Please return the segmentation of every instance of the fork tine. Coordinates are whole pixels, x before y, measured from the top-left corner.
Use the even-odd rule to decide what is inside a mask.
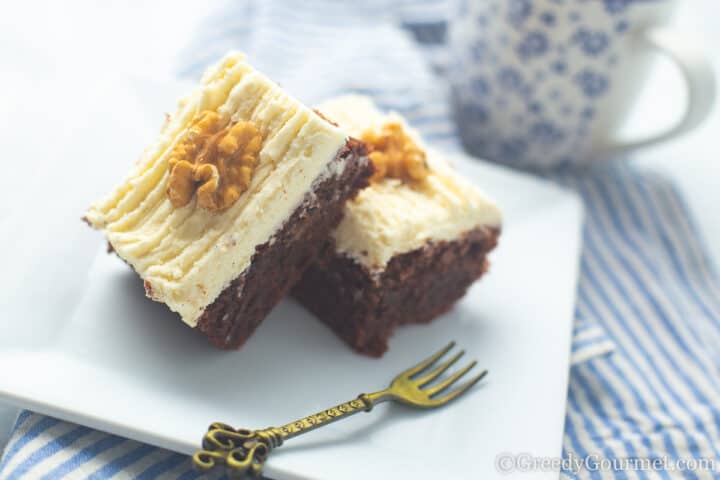
[[[417,386],[420,388],[424,386],[439,376],[443,373],[459,359],[463,356],[466,351],[462,350],[450,359],[439,366],[428,374],[417,380],[416,381]]]
[[[451,349],[455,346],[455,342],[451,340],[451,342],[436,353],[414,366],[401,373],[399,376],[407,378],[411,377],[421,372],[434,363]]]
[[[443,405],[451,401],[464,393],[472,387],[483,378],[487,375],[488,371],[486,369],[459,387],[443,396],[438,398],[434,399],[435,405],[438,406]]]
[[[477,364],[477,361],[474,360],[460,370],[441,382],[434,386],[426,390],[429,396],[437,395],[451,386],[455,383]]]

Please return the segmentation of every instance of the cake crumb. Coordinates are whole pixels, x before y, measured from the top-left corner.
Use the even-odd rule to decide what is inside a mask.
[[[143,283],[147,298],[154,299],[154,294],[152,285],[150,281],[146,280],[145,279]]]
[[[340,126],[337,123],[330,119],[319,110],[317,109],[313,109],[313,110],[318,116],[332,125],[336,127]]]

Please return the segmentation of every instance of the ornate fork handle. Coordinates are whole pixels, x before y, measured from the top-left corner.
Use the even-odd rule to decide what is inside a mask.
[[[271,427],[260,430],[236,429],[223,423],[212,423],[203,440],[203,449],[193,456],[193,463],[198,470],[206,472],[224,464],[230,476],[240,478],[255,478],[259,477],[270,452],[283,444],[286,440],[362,411],[370,412],[374,406],[388,400],[394,400],[417,408],[435,408],[445,405],[467,391],[487,374],[486,370],[454,389],[450,390],[477,363],[474,361],[443,380],[438,380],[464,353],[462,351],[437,366],[436,362],[455,346],[453,341],[445,347],[427,359],[397,375],[387,389],[371,394],[361,394],[355,399],[298,420],[280,427]]]
[[[260,430],[236,429],[228,425],[218,422],[211,424],[203,440],[203,449],[195,453],[193,457],[194,467],[203,472],[207,472],[225,463],[229,474],[238,478],[248,477],[253,478],[259,477],[269,454],[273,449],[282,445],[286,440],[362,411],[370,412],[376,404],[388,399],[388,390],[371,394],[361,394],[357,398],[287,424],[281,427],[270,427]]]

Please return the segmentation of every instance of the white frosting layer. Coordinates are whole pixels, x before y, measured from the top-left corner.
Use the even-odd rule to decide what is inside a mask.
[[[104,230],[108,240],[119,256],[128,262],[144,280],[149,297],[166,304],[180,315],[187,324],[195,326],[200,315],[230,283],[247,269],[257,246],[269,241],[299,205],[316,180],[327,171],[329,163],[346,141],[346,135],[284,92],[273,82],[250,67],[240,53],[231,53],[204,74],[200,87],[180,102],[177,112],[166,123],[157,142],[146,151],[129,176],[113,193],[88,209],[87,218],[94,227]],[[211,212],[197,206],[195,198],[186,207],[174,208],[166,194],[168,172],[167,157],[172,147],[185,131],[195,115],[206,110],[213,110],[236,121],[247,120],[258,126],[264,137],[258,165],[249,188],[229,209],[219,212]]]
[[[371,270],[382,270],[392,257],[417,249],[432,241],[456,239],[467,232],[481,226],[501,227],[501,213],[496,205],[476,188],[460,176],[449,166],[440,153],[427,149],[423,144],[417,132],[408,127],[404,119],[395,113],[385,114],[379,111],[369,98],[360,96],[343,96],[328,101],[317,107],[322,113],[345,129],[352,136],[361,137],[364,131],[378,129],[387,122],[400,122],[418,145],[426,151],[431,171],[425,184],[420,186],[406,184],[399,180],[386,178],[361,191],[355,199],[346,205],[344,219],[334,233],[338,252],[350,256]]]

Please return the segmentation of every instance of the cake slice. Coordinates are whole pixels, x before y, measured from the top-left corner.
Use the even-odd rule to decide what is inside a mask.
[[[316,257],[329,234],[340,220],[344,203],[366,185],[372,170],[363,145],[283,91],[280,87],[252,68],[239,53],[231,53],[204,74],[200,87],[180,101],[176,114],[169,116],[156,142],[146,150],[129,175],[111,194],[91,206],[84,219],[93,227],[103,231],[112,250],[135,270],[143,280],[147,296],[175,310],[186,324],[203,332],[219,349],[239,348]]]
[[[322,256],[306,271],[293,293],[304,306],[314,313],[348,344],[359,352],[372,356],[381,356],[388,349],[388,338],[398,325],[429,322],[450,308],[488,268],[487,255],[496,245],[501,226],[501,213],[494,203],[456,173],[443,159],[441,154],[427,149],[418,136],[398,114],[380,112],[367,97],[347,96],[331,100],[317,108],[320,112],[366,143],[376,170],[369,187],[346,205],[343,220],[333,232]]]

